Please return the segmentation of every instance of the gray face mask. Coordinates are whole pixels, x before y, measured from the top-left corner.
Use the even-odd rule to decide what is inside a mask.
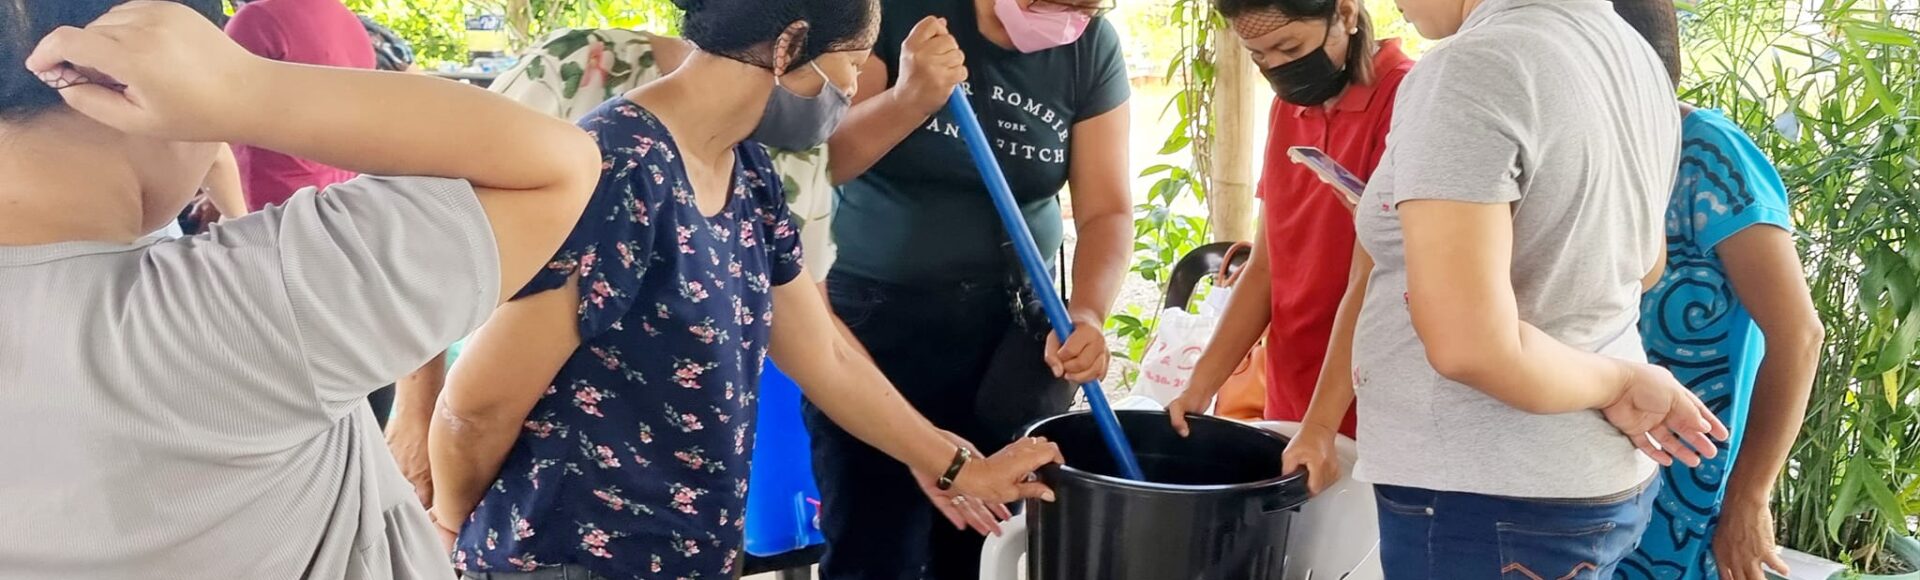
[[[801,96],[782,86],[776,76],[776,86],[768,102],[762,119],[749,139],[776,149],[791,151],[806,151],[822,145],[839,126],[851,105],[851,97],[829,79],[816,62],[811,65],[825,80],[821,93],[813,97]]]

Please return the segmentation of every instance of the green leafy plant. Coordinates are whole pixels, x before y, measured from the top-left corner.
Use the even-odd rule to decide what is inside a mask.
[[[1135,207],[1135,253],[1130,273],[1162,286],[1172,266],[1186,253],[1208,241],[1210,227],[1205,216],[1182,215],[1173,209],[1184,195],[1203,202],[1210,183],[1208,139],[1213,132],[1210,101],[1216,74],[1211,40],[1222,25],[1209,0],[1174,0],[1163,9],[1178,35],[1180,46],[1168,67],[1168,78],[1179,86],[1161,113],[1175,123],[1158,151],[1161,156],[1185,155],[1190,161],[1185,167],[1168,164],[1153,165],[1141,173],[1142,177],[1158,177],[1149,190],[1147,200]],[[1159,304],[1153,304],[1153,313],[1143,313],[1137,304],[1109,319],[1108,329],[1122,339],[1126,350],[1114,354],[1138,362],[1157,326]]]
[[[522,50],[557,30],[573,28],[624,28],[641,29],[664,34],[677,33],[680,11],[668,0],[483,0],[484,4],[506,16],[513,46]]]
[[[1912,571],[1920,562],[1900,562],[1886,548],[1890,536],[1913,536],[1920,511],[1920,366],[1915,355],[1920,332],[1920,200],[1920,59],[1920,8],[1863,0],[1827,0],[1800,10],[1761,0],[1717,0],[1684,7],[1683,31],[1692,70],[1682,94],[1688,101],[1722,110],[1748,130],[1779,167],[1790,192],[1810,284],[1829,335],[1807,422],[1774,498],[1782,545],[1851,565],[1858,572]]]
[[[444,62],[465,62],[467,58],[464,21],[462,17],[464,2],[460,0],[347,0],[346,5],[357,13],[366,15],[394,31],[397,35],[413,44],[420,66],[433,68]]]
[[[666,34],[678,33],[679,12],[669,0],[472,0],[474,6],[507,16],[510,40],[515,50],[524,49],[557,30],[569,28],[636,28]],[[367,15],[413,43],[422,65],[430,69],[444,62],[464,63],[467,59],[465,20],[469,0],[346,0],[346,5],[355,12]]]

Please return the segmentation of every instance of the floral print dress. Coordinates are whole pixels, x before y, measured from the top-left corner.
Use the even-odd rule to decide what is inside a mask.
[[[579,324],[582,342],[531,412],[499,475],[464,528],[453,555],[457,569],[472,571],[521,571],[575,563],[608,578],[730,578],[739,564],[758,381],[769,338],[772,289],[801,275],[801,251],[777,175],[763,146],[741,144],[725,209],[710,218],[699,210],[673,138],[654,115],[625,99],[607,102],[579,123],[595,137],[603,152],[603,177],[584,217],[549,266],[518,294],[520,298],[561,288],[572,275],[580,278]]]

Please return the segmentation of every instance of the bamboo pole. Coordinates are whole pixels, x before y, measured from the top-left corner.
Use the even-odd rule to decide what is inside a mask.
[[[1261,151],[1255,137],[1255,123],[1261,122],[1255,88],[1258,77],[1249,53],[1239,42],[1232,29],[1222,26],[1213,31],[1212,40],[1216,74],[1212,100],[1214,136],[1208,142],[1211,165],[1211,187],[1207,194],[1212,235],[1215,241],[1252,241],[1254,232],[1256,206],[1254,196],[1255,162]]]

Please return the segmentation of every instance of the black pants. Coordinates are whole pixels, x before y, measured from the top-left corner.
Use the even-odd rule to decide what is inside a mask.
[[[1030,422],[1066,411],[1072,400],[1075,387],[1052,376],[1042,357],[1048,330],[1036,304],[1004,283],[962,283],[940,288],[907,288],[836,273],[829,278],[829,292],[835,312],[846,322],[905,398],[937,426],[965,437],[989,454],[1016,439]],[[977,579],[982,537],[970,530],[957,531],[933,508],[904,465],[850,436],[809,404],[805,415],[812,438],[814,464],[823,499],[822,526],[829,545],[819,573],[824,580],[862,580]]]
[[[368,401],[376,417],[377,424],[384,431],[388,422],[394,402],[395,392],[395,385],[389,385],[373,392],[368,396]]]

